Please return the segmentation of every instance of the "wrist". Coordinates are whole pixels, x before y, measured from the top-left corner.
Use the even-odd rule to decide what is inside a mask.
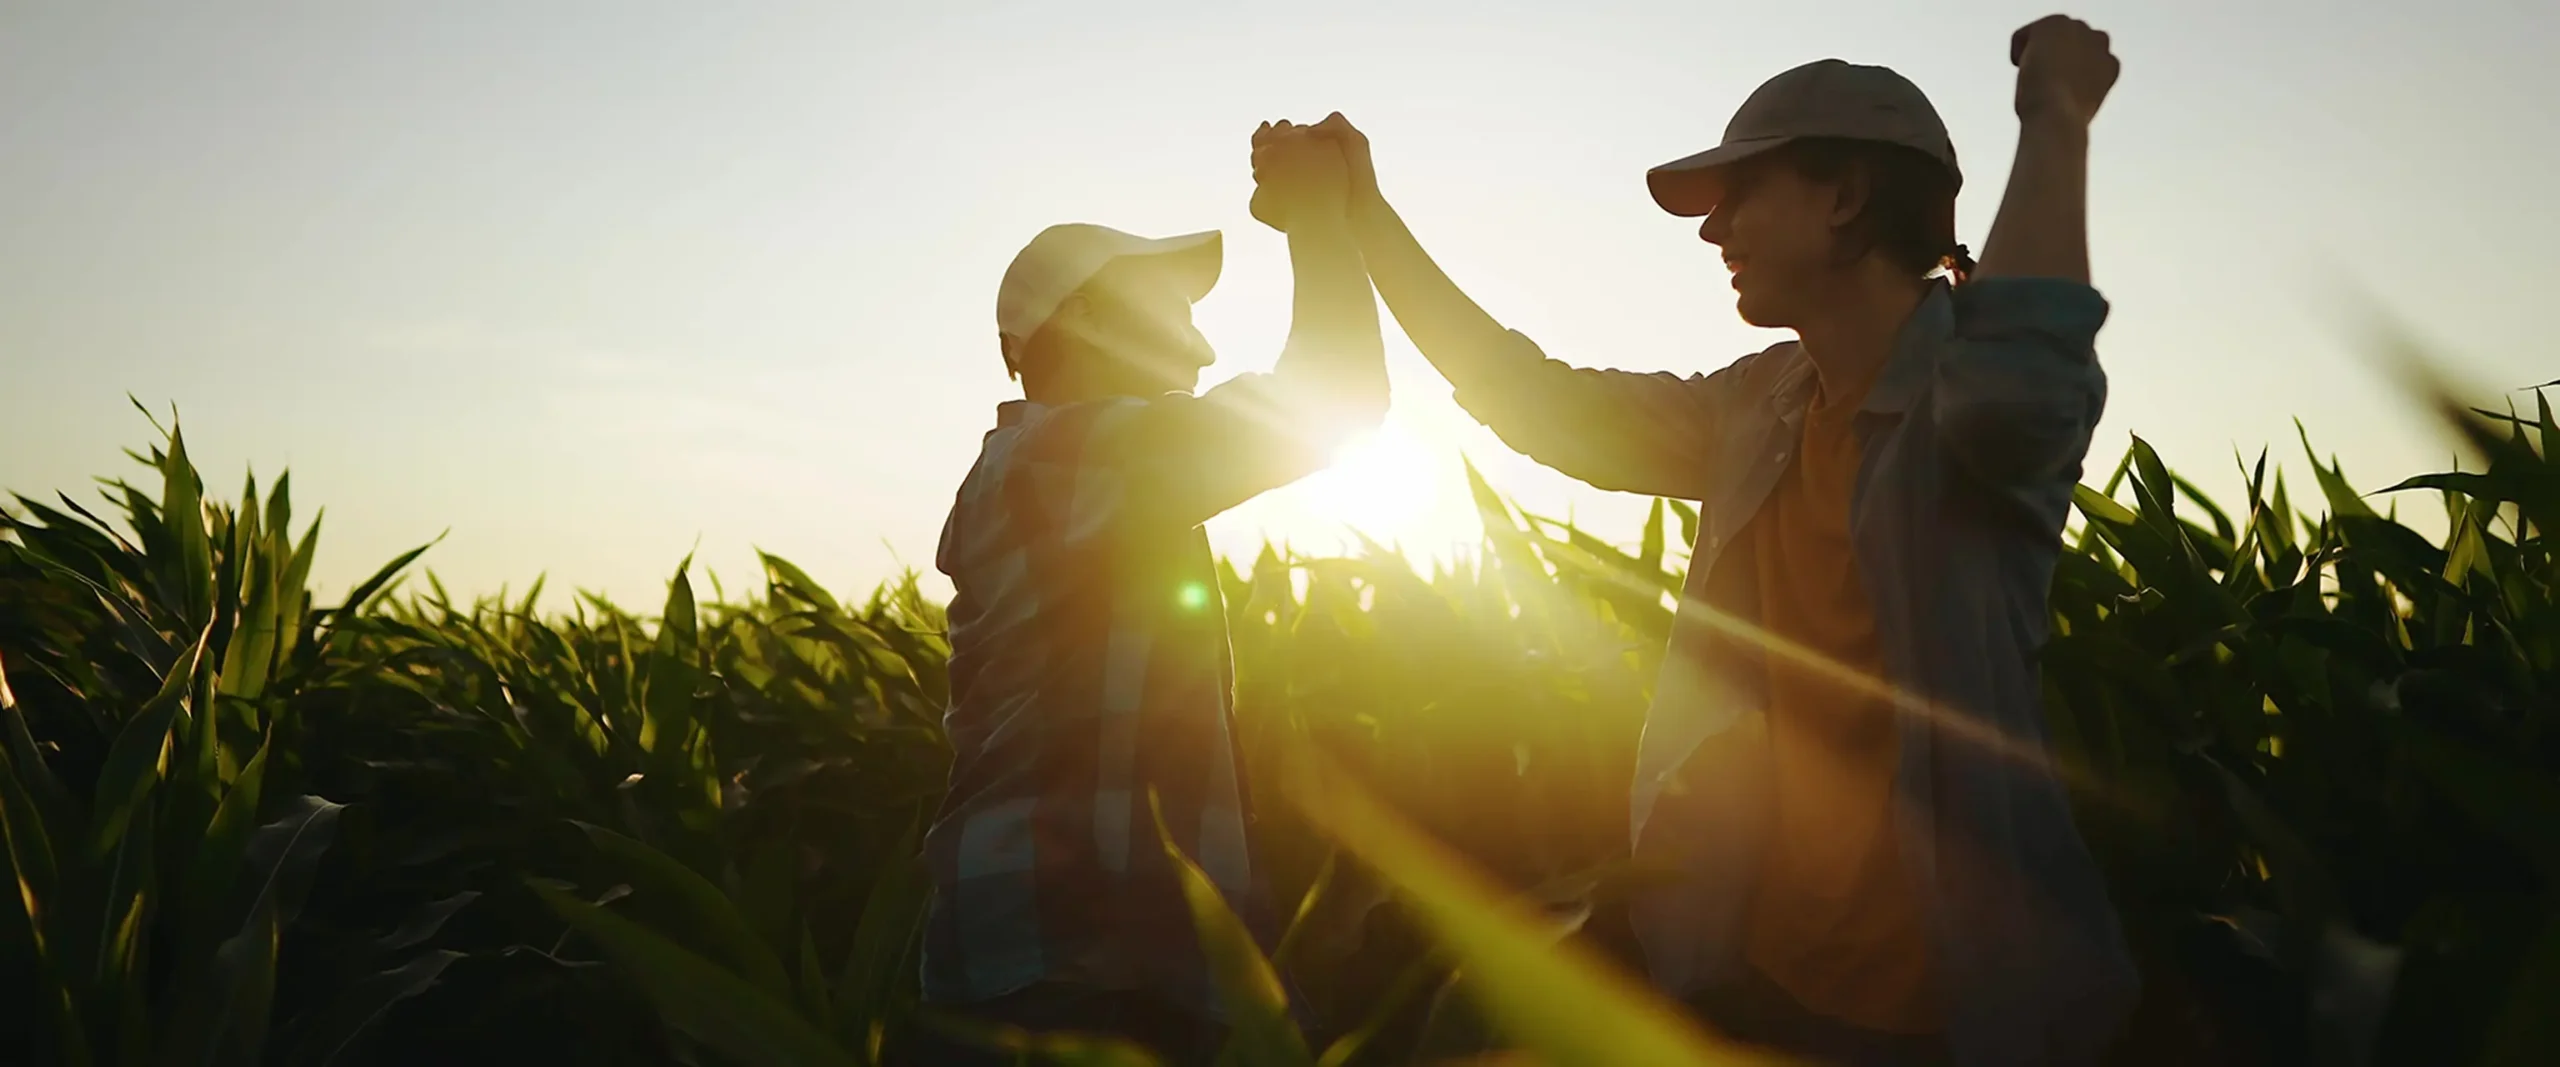
[[[1301,203],[1290,208],[1287,231],[1292,236],[1309,236],[1329,240],[1337,238],[1349,239],[1352,227],[1339,201],[1330,203]]]
[[[1356,231],[1364,231],[1384,224],[1394,218],[1394,210],[1375,187],[1364,189],[1355,189],[1348,198],[1345,215]]]
[[[2045,142],[2085,147],[2088,139],[2090,122],[2085,118],[2071,114],[2060,108],[2048,106],[2019,114],[2022,139],[2034,139]]]

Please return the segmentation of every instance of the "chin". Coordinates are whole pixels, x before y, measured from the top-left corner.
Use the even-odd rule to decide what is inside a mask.
[[[1738,294],[1736,308],[1738,315],[1749,325],[1761,328],[1784,328],[1789,325],[1789,317],[1769,306],[1767,301],[1754,299],[1752,294],[1746,292]]]

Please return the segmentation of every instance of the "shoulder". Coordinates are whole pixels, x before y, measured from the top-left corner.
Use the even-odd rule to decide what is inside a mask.
[[[1812,368],[1798,342],[1791,340],[1776,343],[1758,352],[1746,355],[1709,376],[1711,381],[1722,379],[1732,393],[1756,398],[1779,394],[1796,385]]]
[[[1003,438],[1006,468],[1028,465],[1074,466],[1096,459],[1108,450],[1111,439],[1148,420],[1150,413],[1162,413],[1170,408],[1170,398],[1113,397],[1061,405],[1037,407],[1025,413],[1021,420],[991,436],[991,450]]]

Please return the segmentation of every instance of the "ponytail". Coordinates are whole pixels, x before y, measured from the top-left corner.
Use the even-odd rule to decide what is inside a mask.
[[[1976,269],[1977,263],[1965,245],[1957,241],[1951,251],[1942,258],[1940,267],[1947,272],[1952,284],[1961,285],[1969,281]]]

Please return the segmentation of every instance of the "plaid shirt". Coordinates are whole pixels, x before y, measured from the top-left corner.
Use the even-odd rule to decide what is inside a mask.
[[[1215,1015],[1215,998],[1173,867],[1160,846],[1147,796],[1156,792],[1173,838],[1261,935],[1271,928],[1245,833],[1250,820],[1231,723],[1232,668],[1222,597],[1202,521],[1320,467],[1326,456],[1293,427],[1282,378],[1247,374],[1200,395],[1119,398],[1052,407],[1021,401],[1004,404],[943,530],[937,567],[952,578],[949,737],[956,753],[947,796],[924,846],[935,889],[924,945],[921,977],[926,1000],[953,1004],[989,999],[1041,982],[1155,991]]]

